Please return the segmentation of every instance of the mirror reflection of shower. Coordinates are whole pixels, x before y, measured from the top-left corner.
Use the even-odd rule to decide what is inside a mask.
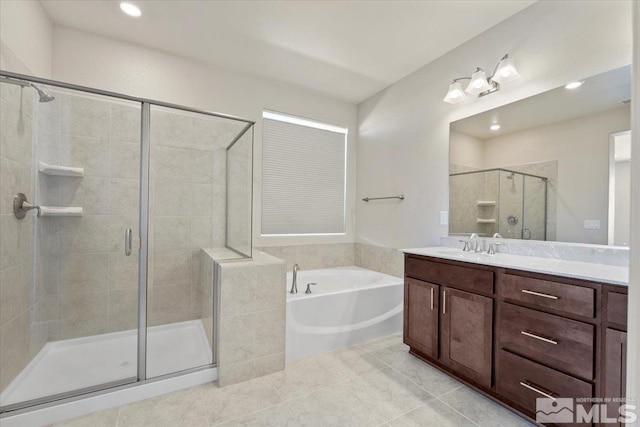
[[[39,97],[39,102],[43,103],[52,101],[56,98],[51,95],[43,88],[33,83],[18,79],[11,78],[3,76],[0,76],[0,82],[12,84],[17,85],[23,87],[30,87],[34,89],[38,93]]]
[[[547,213],[548,181],[547,177],[506,169],[497,168],[456,173],[450,174],[450,233],[463,235],[474,233],[489,237],[499,232],[504,238],[547,240]]]

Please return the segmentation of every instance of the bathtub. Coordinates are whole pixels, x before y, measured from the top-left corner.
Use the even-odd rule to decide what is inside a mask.
[[[387,335],[401,332],[403,323],[403,279],[357,267],[341,267],[337,268],[303,271],[298,271],[298,294],[289,293],[292,281],[292,272],[287,273],[286,332],[286,358],[288,362],[331,350],[359,343]],[[304,294],[308,283],[318,283],[311,287],[312,294]]]

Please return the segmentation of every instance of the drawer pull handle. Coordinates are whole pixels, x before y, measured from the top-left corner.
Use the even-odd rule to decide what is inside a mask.
[[[542,297],[550,299],[556,300],[560,299],[558,297],[553,295],[541,293],[524,289],[523,288],[522,293]]]
[[[431,299],[430,304],[430,308],[433,312],[434,306],[434,289],[433,286],[430,290],[430,297]]]
[[[539,394],[555,401],[557,399],[554,397],[550,394],[540,390],[538,388],[534,387],[526,382],[520,382],[521,386],[526,388]]]
[[[525,331],[521,331],[521,334],[526,336],[532,338],[545,342],[556,345],[558,344],[558,342],[552,339],[544,337]]]

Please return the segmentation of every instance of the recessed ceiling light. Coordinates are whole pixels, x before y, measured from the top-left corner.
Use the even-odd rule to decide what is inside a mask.
[[[140,9],[135,5],[131,3],[125,2],[121,2],[120,5],[121,10],[128,15],[134,17],[140,17],[142,13]]]
[[[490,126],[490,130],[495,131],[499,130],[502,127],[498,124],[494,124]]]
[[[565,85],[565,88],[568,89],[575,89],[583,85],[584,81],[574,81],[576,82],[571,82]]]

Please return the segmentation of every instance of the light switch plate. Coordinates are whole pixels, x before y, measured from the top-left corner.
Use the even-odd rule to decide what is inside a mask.
[[[448,211],[441,211],[440,214],[440,225],[448,225],[448,219],[449,219],[448,215]]]
[[[601,228],[600,224],[600,220],[584,220],[584,229],[589,229],[598,230]]]

